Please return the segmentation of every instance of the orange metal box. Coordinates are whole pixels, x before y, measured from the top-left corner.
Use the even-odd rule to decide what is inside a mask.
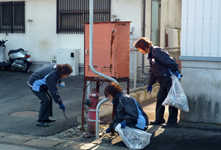
[[[93,26],[93,63],[94,69],[106,75],[110,76],[114,78],[122,78],[129,77],[129,64],[130,56],[129,58],[130,53],[129,49],[130,43],[130,21],[122,21],[118,22],[104,22],[94,23]],[[84,40],[85,48],[85,68],[85,77],[101,77],[91,71],[89,64],[89,30],[90,26],[89,24],[85,24]]]

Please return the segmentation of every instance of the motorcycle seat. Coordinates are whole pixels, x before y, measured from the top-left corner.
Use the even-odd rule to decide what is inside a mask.
[[[10,50],[8,53],[8,55],[13,54],[11,53],[23,52],[25,50],[21,48],[18,49],[14,50]]]

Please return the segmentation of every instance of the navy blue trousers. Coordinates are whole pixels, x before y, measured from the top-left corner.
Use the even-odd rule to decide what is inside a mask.
[[[40,99],[40,108],[39,112],[38,121],[44,121],[49,119],[49,117],[53,116],[52,107],[52,98],[49,93],[48,91],[43,91],[37,92],[32,90],[35,95]]]
[[[165,121],[164,116],[165,106],[162,105],[163,102],[167,96],[167,95],[169,92],[171,86],[167,86],[169,87],[160,87],[159,91],[157,95],[156,113],[156,121],[161,121],[161,122]],[[171,124],[176,123],[177,123],[178,109],[174,107],[170,106],[169,107],[169,117],[167,121],[167,123]]]

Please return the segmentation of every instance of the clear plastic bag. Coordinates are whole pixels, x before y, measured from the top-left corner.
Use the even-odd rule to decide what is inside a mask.
[[[188,101],[181,84],[177,77],[174,75],[171,76],[172,80],[172,85],[170,90],[166,98],[162,104],[162,105],[166,106],[164,105],[169,105],[186,112],[190,112],[189,111]]]
[[[117,131],[118,133],[121,137],[126,146],[131,149],[142,149],[147,146],[150,142],[150,139],[152,134],[138,129],[131,128],[126,126],[125,128],[121,128],[121,126],[122,125],[118,124],[115,129],[116,133]]]

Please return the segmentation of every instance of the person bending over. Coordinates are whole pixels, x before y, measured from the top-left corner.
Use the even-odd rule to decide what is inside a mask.
[[[135,40],[134,45],[141,53],[146,54],[148,53],[148,58],[150,66],[149,73],[150,77],[149,81],[149,85],[147,87],[147,92],[151,93],[152,89],[152,85],[156,83],[157,80],[160,85],[160,89],[157,95],[156,112],[155,121],[150,122],[151,125],[160,125],[164,123],[165,123],[164,114],[165,106],[162,105],[162,104],[166,97],[172,85],[172,81],[171,76],[172,74],[176,75],[179,80],[181,77],[180,72],[176,63],[170,55],[165,49],[158,47],[153,46],[151,41],[148,38],[142,37],[136,41]],[[177,126],[177,121],[178,109],[174,107],[170,106],[169,107],[169,117],[166,124],[161,126],[164,127],[170,127]]]
[[[49,119],[49,117],[53,116],[52,109],[52,98],[53,98],[55,102],[59,104],[59,108],[65,111],[65,107],[60,96],[58,92],[57,85],[59,85],[60,84],[62,79],[66,78],[73,72],[72,67],[68,64],[55,64],[53,63],[42,67],[38,69],[33,73],[32,73],[27,82],[28,86],[30,87],[32,91],[40,100],[40,108],[37,123],[36,125],[42,127],[46,127],[50,126],[46,123],[48,122],[52,122],[56,121],[52,119]]]

